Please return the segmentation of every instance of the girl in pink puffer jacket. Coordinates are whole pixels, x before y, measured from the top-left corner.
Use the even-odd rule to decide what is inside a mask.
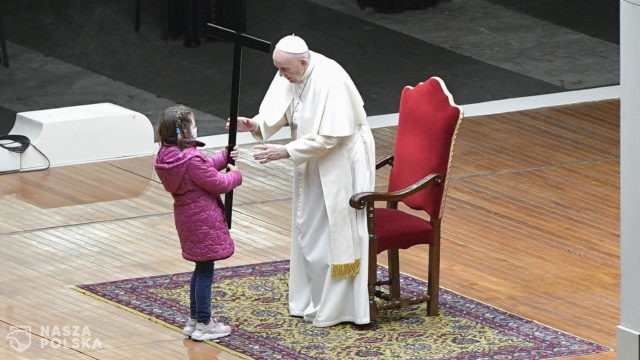
[[[181,245],[183,258],[195,262],[195,269],[191,278],[190,295],[190,319],[182,332],[196,341],[209,340],[229,335],[231,331],[230,327],[219,322],[211,316],[211,290],[214,261],[227,258],[234,253],[234,245],[225,220],[223,204],[220,195],[233,189],[242,183],[242,176],[237,167],[226,163],[228,155],[235,160],[238,156],[237,148],[230,152],[222,151],[210,157],[195,147],[205,145],[195,140],[197,133],[195,117],[191,110],[183,106],[175,106],[165,110],[161,116],[157,132],[161,147],[155,160],[155,169],[164,187],[174,197],[174,219]],[[226,173],[219,172],[226,168],[230,171]]]

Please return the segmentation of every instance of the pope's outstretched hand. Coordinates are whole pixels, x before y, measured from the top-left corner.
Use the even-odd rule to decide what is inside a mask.
[[[285,146],[286,145],[274,144],[265,144],[261,145],[257,145],[252,148],[260,151],[253,153],[253,158],[263,164],[267,163],[271,161],[287,158],[290,156]]]
[[[244,117],[239,117],[241,116],[237,117],[237,131],[240,132],[250,132],[254,130],[257,126],[256,122],[250,118]],[[226,128],[228,130],[230,126],[230,121],[231,120],[227,119]]]

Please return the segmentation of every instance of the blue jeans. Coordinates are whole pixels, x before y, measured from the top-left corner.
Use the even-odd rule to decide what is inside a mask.
[[[207,324],[210,322],[211,314],[211,290],[214,265],[214,261],[200,261],[195,263],[195,269],[191,277],[190,292],[190,317],[195,318],[198,323],[203,323]]]

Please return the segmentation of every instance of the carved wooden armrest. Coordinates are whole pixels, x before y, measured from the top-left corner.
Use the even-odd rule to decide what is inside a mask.
[[[394,156],[392,155],[388,155],[381,158],[381,159],[377,161],[376,166],[376,170],[377,170],[387,165],[389,165],[393,166]]]
[[[365,207],[368,202],[379,201],[396,202],[409,196],[423,189],[432,184],[439,184],[442,182],[442,178],[440,174],[434,173],[428,175],[410,186],[400,190],[392,192],[363,192],[355,194],[351,197],[349,202],[350,206],[356,209],[361,209]]]

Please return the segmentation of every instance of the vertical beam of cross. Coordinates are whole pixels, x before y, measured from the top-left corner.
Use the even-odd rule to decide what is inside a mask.
[[[207,34],[216,38],[229,41],[234,43],[233,69],[229,123],[228,152],[232,151],[236,145],[237,133],[237,120],[239,104],[241,72],[242,52],[243,47],[251,48],[262,52],[271,53],[272,47],[271,43],[245,34],[209,23],[207,25]],[[225,196],[225,217],[229,228],[231,228],[231,224],[233,200],[233,191],[229,191]],[[228,157],[228,163],[235,164],[234,160]]]

